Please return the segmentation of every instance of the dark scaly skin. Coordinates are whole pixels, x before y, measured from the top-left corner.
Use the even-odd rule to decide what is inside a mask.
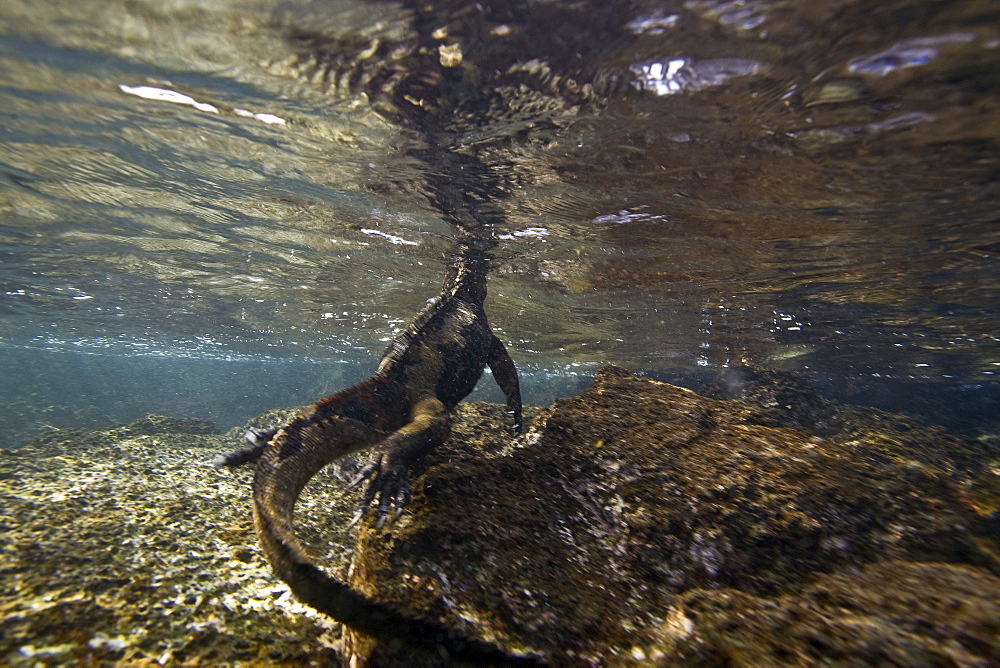
[[[293,527],[293,506],[307,482],[325,465],[358,449],[373,447],[372,459],[361,475],[374,475],[365,499],[366,505],[379,495],[379,524],[394,503],[399,511],[409,498],[408,471],[417,460],[449,435],[449,411],[473,389],[488,364],[505,395],[515,434],[521,429],[521,403],[517,371],[502,342],[492,334],[482,305],[486,295],[486,254],[461,243],[458,257],[450,266],[441,295],[430,302],[407,329],[392,341],[375,374],[364,382],[317,402],[276,433],[255,432],[247,437],[262,437],[251,449],[218,457],[217,465],[233,466],[257,460],[252,490],[256,532],[264,552],[275,573],[288,584],[299,600],[351,627],[376,638],[402,640],[412,647],[446,652],[451,660],[503,664],[532,660],[508,655],[486,642],[454,636],[436,622],[407,617],[335,580],[311,562]]]

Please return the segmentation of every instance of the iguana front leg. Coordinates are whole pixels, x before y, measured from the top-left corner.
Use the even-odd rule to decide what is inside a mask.
[[[517,368],[501,340],[493,335],[488,353],[487,362],[495,380],[505,395],[507,404],[507,412],[513,419],[513,424],[510,428],[512,434],[516,435],[520,433],[522,425],[522,407]]]
[[[378,528],[383,527],[391,505],[396,507],[394,519],[398,519],[411,496],[412,490],[409,481],[410,468],[428,452],[447,438],[450,428],[450,417],[444,405],[437,398],[429,397],[415,402],[411,415],[411,421],[375,445],[369,460],[349,486],[353,487],[365,479],[372,477],[362,503],[352,522],[356,523],[375,499],[379,498],[376,511]]]

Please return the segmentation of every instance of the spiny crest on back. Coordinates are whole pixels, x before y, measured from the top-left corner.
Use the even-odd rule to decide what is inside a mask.
[[[486,295],[486,280],[489,258],[486,254],[476,249],[463,247],[448,267],[441,294],[428,300],[423,308],[405,329],[396,336],[389,345],[378,368],[378,372],[383,372],[397,363],[413,343],[432,330],[431,322],[440,315],[454,308],[456,300],[477,307],[481,307]]]
[[[395,336],[389,345],[378,367],[377,372],[381,373],[397,363],[410,346],[426,331],[431,320],[441,313],[452,298],[449,294],[430,298],[424,307],[404,330]]]

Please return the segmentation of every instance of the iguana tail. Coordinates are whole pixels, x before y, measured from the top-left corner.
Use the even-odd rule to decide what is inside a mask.
[[[298,600],[360,632],[379,639],[401,641],[413,649],[426,651],[438,658],[446,657],[448,661],[481,665],[538,665],[535,659],[510,655],[489,643],[457,635],[433,621],[407,617],[339,582],[312,563],[294,530],[292,521],[294,505],[306,483],[325,465],[348,453],[371,445],[385,437],[385,433],[350,418],[331,417],[316,419],[306,413],[277,433],[257,463],[253,485],[254,517],[259,542],[276,575],[288,584]]]

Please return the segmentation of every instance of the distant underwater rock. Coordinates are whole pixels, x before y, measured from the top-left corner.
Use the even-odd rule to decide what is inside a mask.
[[[211,435],[219,433],[213,423],[208,420],[197,418],[177,418],[153,414],[149,414],[129,424],[119,428],[119,433],[127,435],[184,434],[192,434]]]

